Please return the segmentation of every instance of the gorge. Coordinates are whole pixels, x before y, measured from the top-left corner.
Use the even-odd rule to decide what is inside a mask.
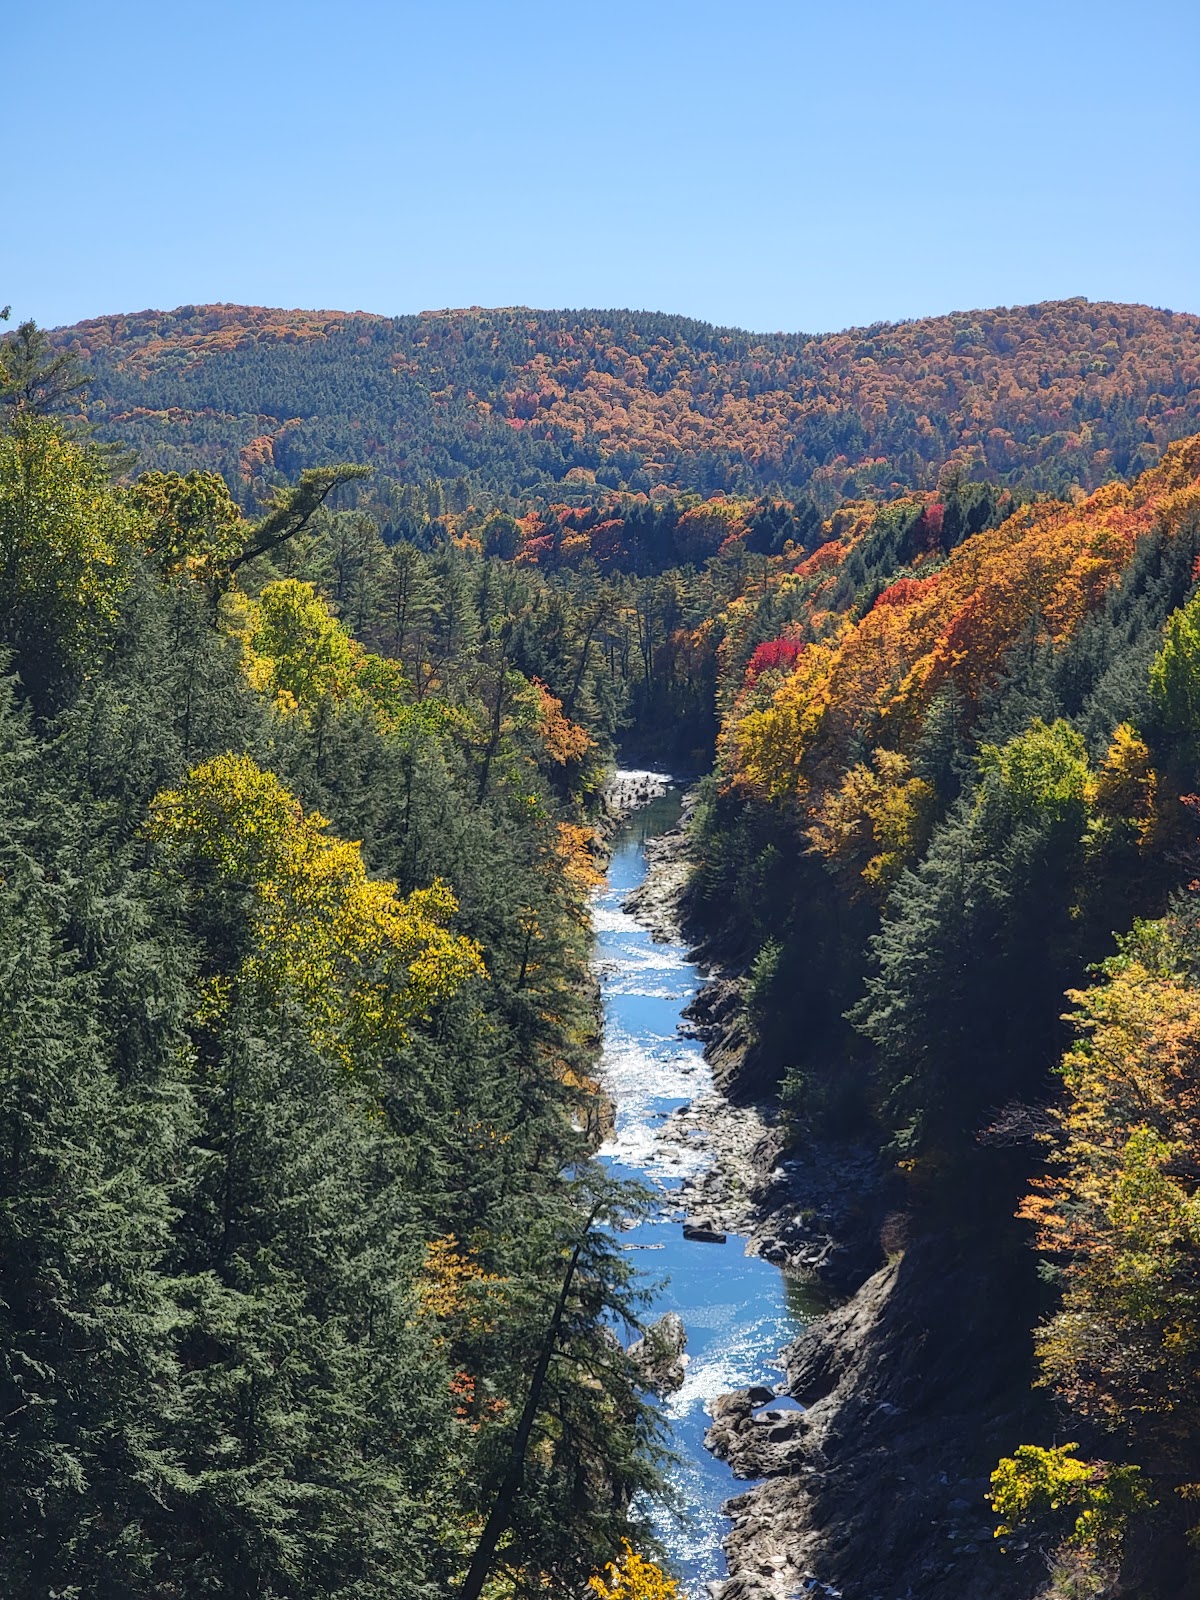
[[[682,1385],[662,1401],[679,1459],[669,1476],[687,1524],[664,1518],[658,1528],[689,1600],[709,1594],[707,1583],[721,1575],[722,1505],[738,1488],[730,1472],[704,1447],[711,1403],[727,1390],[776,1379],[779,1352],[812,1309],[802,1286],[763,1260],[743,1254],[741,1240],[734,1235],[718,1244],[685,1240],[680,1185],[718,1159],[701,1129],[672,1126],[673,1115],[712,1087],[698,1042],[679,1036],[684,1010],[699,986],[699,976],[677,940],[658,938],[623,907],[628,896],[646,883],[645,845],[678,821],[679,793],[673,787],[625,820],[613,839],[606,886],[593,900],[597,966],[605,1012],[600,1081],[615,1103],[615,1129],[599,1152],[618,1174],[651,1183],[660,1198],[660,1212],[625,1236],[622,1248],[638,1253],[650,1278],[664,1280],[649,1317],[674,1312],[687,1331],[687,1363]]]
[[[196,306],[0,340],[0,1020],[0,1522],[14,1595],[118,1593],[131,1600],[435,1600],[466,1591],[496,1600],[789,1600],[804,1592],[879,1600],[1187,1600],[1198,1591],[1200,1053],[1200,337],[1193,316],[1067,300],[813,338],[751,335],[643,313],[457,312],[403,320]]]

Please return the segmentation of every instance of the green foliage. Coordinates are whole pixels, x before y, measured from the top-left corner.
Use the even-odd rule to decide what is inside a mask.
[[[301,473],[298,483],[292,486],[277,485],[269,495],[267,514],[251,528],[249,543],[224,564],[226,576],[248,562],[271,556],[303,532],[330,496],[344,485],[368,477],[370,468],[350,463],[337,466],[309,467]]]
[[[28,319],[19,325],[12,335],[0,342],[0,403],[22,417],[44,415],[61,410],[78,399],[90,381],[81,374],[78,356],[72,350],[54,347],[48,334]]]
[[[865,333],[859,342],[756,340],[667,318],[486,313],[415,319],[273,317],[201,308],[115,330],[86,357],[120,431],[148,446],[154,472],[115,490],[99,457],[39,414],[68,395],[34,343],[0,442],[0,639],[17,675],[0,715],[0,1091],[3,1515],[19,1592],[427,1600],[460,1588],[485,1508],[504,1504],[503,1581],[514,1600],[581,1591],[630,1538],[656,1481],[656,1429],[609,1325],[638,1317],[637,1281],[607,1228],[641,1202],[605,1191],[586,1156],[599,1124],[585,905],[595,785],[618,730],[701,756],[723,718],[722,764],[697,820],[691,905],[750,974],[753,1091],[802,1085],[805,1136],[851,1133],[894,1157],[915,1241],[904,1274],[961,1250],[1012,1321],[1034,1320],[1036,1285],[1017,1268],[1016,1194],[1057,1126],[1062,1156],[1027,1206],[1063,1288],[1037,1339],[1046,1376],[1090,1429],[1123,1428],[1145,1473],[1024,1446],[999,1471],[1000,1515],[1073,1517],[1076,1537],[1107,1550],[1124,1518],[1178,1532],[1160,1505],[1200,1481],[1194,1446],[1193,939],[1160,922],[1168,891],[1200,862],[1183,786],[1195,765],[1197,445],[1174,445],[1139,487],[1112,483],[1086,505],[1029,505],[945,462],[993,400],[1016,333],[1045,355],[1006,442],[990,434],[977,471],[1019,489],[1103,479],[1187,425],[1186,362],[1150,312],[1132,317],[1122,378],[1081,387],[1078,364],[1118,312],[1072,305]],[[1063,1071],[1063,1120],[1044,1109],[1063,1049],[1062,995],[1138,916],[1151,916],[1083,1003],[1089,1034]],[[813,401],[783,447],[770,431],[790,383]],[[610,394],[625,386],[626,445],[610,444]],[[692,412],[709,445],[686,445],[677,419]],[[321,464],[370,452],[383,473]],[[740,766],[736,724],[762,736]],[[745,424],[713,436],[714,409]],[[538,1392],[529,1353],[550,1350]]]
[[[1200,747],[1200,605],[1200,595],[1196,595],[1168,619],[1161,649],[1151,664],[1150,685],[1152,704],[1166,732],[1180,742],[1191,755]]]
[[[120,1591],[135,1597],[158,1594],[159,1553],[180,1474],[170,1429],[180,1406],[180,1377],[170,1344],[174,1307],[167,1261],[173,1214],[173,1177],[193,1123],[180,1083],[187,1059],[183,1022],[185,972],[152,930],[149,909],[127,864],[88,860],[86,898],[63,892],[75,829],[6,683],[0,701],[0,1156],[5,1174],[0,1212],[0,1397],[6,1424],[0,1434],[0,1514],[5,1530],[5,1580],[15,1594]]]
[[[900,876],[870,947],[874,965],[850,1019],[877,1046],[886,1115],[899,1149],[957,1167],[966,1134],[987,1107],[1028,1091],[1048,1065],[1052,1036],[1045,1019],[1055,1016],[1062,990],[1079,969],[1078,942],[1087,929],[1075,912],[1084,852],[1085,796],[1089,770],[1083,740],[1067,723],[1034,721],[1026,731],[980,752],[981,782],[975,795],[960,802],[936,830],[918,867]]]
[[[1028,1446],[1006,1462],[995,1483],[1007,1524],[1035,1523],[1037,1543],[1080,1539],[1062,1555],[1071,1592],[1098,1594],[1117,1579],[1155,1597],[1197,1580],[1188,1538],[1200,1469],[1196,1446],[1196,944],[1191,900],[1200,871],[1195,822],[1197,728],[1195,576],[1200,545],[1200,453],[1185,440],[1141,487],[1112,485],[1077,508],[1036,505],[962,536],[909,572],[913,539],[935,519],[852,507],[829,518],[827,546],[780,579],[772,607],[745,589],[722,615],[720,786],[698,813],[691,909],[739,962],[771,940],[770,1003],[751,980],[756,1047],[743,1070],[757,1090],[780,1083],[796,1143],[840,1139],[847,1095],[858,1108],[854,1134],[887,1156],[920,1253],[906,1255],[901,1301],[884,1319],[897,1340],[909,1306],[928,1307],[962,1263],[1007,1332],[981,1357],[979,1327],[968,1315],[931,1357],[925,1331],[910,1340],[906,1392],[940,1394],[946,1375],[980,1363],[979,1394],[1010,1384],[1030,1325],[1037,1324],[1029,1378],[1051,1388],[1092,1455],[1137,1460],[1142,1471]],[[743,671],[754,638],[802,640],[795,662],[764,688]],[[971,1429],[948,1435],[939,1453],[947,1475],[971,1475]],[[861,887],[874,855],[901,857],[875,905]],[[1090,518],[1093,531],[1068,564],[1064,531]],[[1065,994],[1084,1037],[1066,1055]],[[962,482],[944,484],[944,506],[966,507]],[[922,812],[912,814],[904,796],[916,777]],[[1114,928],[1135,926],[1112,960]],[[1046,1281],[1036,1281],[1029,1223]],[[1030,1435],[1047,1420],[1031,1403]]]
[[[349,693],[354,667],[361,652],[311,585],[290,578],[264,585],[253,608],[249,642],[252,655],[249,665],[250,680],[284,706],[314,712],[325,698],[342,699]]]
[[[22,412],[12,428],[0,433],[0,631],[29,685],[45,699],[80,674],[111,637],[128,584],[136,524],[128,508],[109,484],[100,461],[84,446],[69,439],[50,421]]]
[[[774,992],[779,980],[784,946],[777,940],[768,940],[758,951],[751,965],[748,981],[744,990],[744,999],[749,1017],[761,1029],[767,1022],[777,1004]]]
[[[1128,1451],[1144,1463],[1149,1484],[1164,1500],[1171,1493],[1193,1500],[1196,1466],[1191,1443],[1200,1406],[1196,1377],[1197,1335],[1194,1312],[1200,1276],[1200,1248],[1194,1178],[1198,1147],[1200,992],[1196,980],[1197,932],[1194,908],[1185,899],[1166,919],[1137,923],[1087,989],[1071,992],[1078,1038],[1060,1063],[1065,1095],[1047,1117],[1053,1137],[1048,1171],[1035,1175],[1021,1213],[1035,1228],[1034,1243],[1054,1265],[1062,1298],[1036,1335],[1041,1378],[1082,1420],[1124,1438]]]
[[[531,620],[551,599],[536,574],[500,586],[483,558],[421,557],[404,596],[386,592],[388,552],[320,509],[340,475],[320,473],[248,531],[214,480],[188,472],[113,490],[91,452],[24,413],[1,439],[0,518],[21,600],[0,613],[19,676],[0,705],[0,1287],[0,1495],[7,1579],[14,1592],[310,1600],[428,1600],[456,1590],[562,1277],[562,1252],[596,1202],[585,1129],[597,1123],[584,880],[563,869],[567,844],[584,848],[600,721],[599,655],[569,604],[551,640]],[[656,1425],[608,1328],[640,1304],[628,1258],[597,1229],[567,1305],[532,1468],[506,1534],[516,1596],[577,1587],[640,1522],[631,1498],[656,1489]],[[486,1327],[430,1321],[420,1309],[430,1243],[462,1238],[490,1285]],[[370,641],[406,658],[372,654],[334,613],[339,580]]]
[[[1027,730],[1001,746],[982,744],[978,760],[983,779],[982,796],[994,786],[1010,813],[1025,820],[1043,816],[1057,823],[1071,818],[1080,820],[1090,775],[1086,745],[1082,736],[1062,718],[1048,726],[1036,717]]]
[[[194,577],[211,580],[244,543],[246,530],[240,512],[219,474],[193,471],[187,474],[154,472],[141,475],[129,491],[130,500],[150,521],[146,548],[165,575],[185,572]]]

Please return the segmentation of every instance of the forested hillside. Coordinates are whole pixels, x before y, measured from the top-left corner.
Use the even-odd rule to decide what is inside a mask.
[[[642,1528],[632,1496],[656,1488],[657,1427],[612,1330],[636,1315],[639,1291],[609,1228],[640,1205],[588,1161],[604,1111],[591,1077],[595,1030],[585,896],[596,875],[589,813],[612,730],[593,655],[539,578],[454,551],[375,550],[377,584],[336,601],[345,521],[321,505],[354,468],[311,473],[247,522],[216,475],[153,473],[115,485],[108,456],[42,410],[72,383],[28,328],[0,383],[0,638],[0,1169],[0,1522],[6,1595],[369,1597],[575,1593]]]
[[[595,491],[812,494],[826,512],[843,496],[932,487],[947,460],[1021,491],[1087,488],[1154,463],[1165,444],[1195,429],[1200,416],[1200,318],[1148,308],[1073,300],[868,327],[833,335],[757,335],[653,313],[466,309],[395,318],[358,313],[285,311],[218,305],[101,318],[58,332],[56,342],[80,356],[91,381],[91,413],[103,436],[135,447],[145,468],[219,470],[246,505],[264,484],[340,458],[376,467],[371,494],[384,509],[411,509],[415,490],[448,497],[444,509],[536,498],[585,502]]]
[[[641,1203],[605,1184],[589,1160],[600,1126],[586,894],[597,873],[596,790],[617,745],[712,769],[691,832],[690,925],[734,981],[744,1037],[732,1092],[780,1102],[790,1157],[849,1152],[879,1179],[891,1213],[869,1248],[899,1288],[873,1324],[882,1403],[852,1414],[851,1447],[921,1496],[921,1522],[870,1527],[876,1572],[929,1600],[1197,1592],[1200,1298],[1200,322],[1194,317],[1076,301],[814,338],[758,337],[643,314],[444,313],[409,319],[203,307],[105,320],[5,344],[0,465],[3,648],[0,1105],[3,1520],[15,1594],[573,1597],[632,1540],[617,1596],[669,1594],[639,1517],[657,1482],[655,1420],[610,1329],[637,1315],[637,1282],[606,1223]],[[956,1484],[995,1473],[990,1497],[1013,1563],[979,1589],[939,1556]],[[832,1582],[861,1581],[829,1459],[801,1475]],[[971,1407],[950,1426],[940,1405],[966,1371]],[[90,382],[87,426],[71,412],[75,354]]]
[[[1080,500],[1009,507],[990,485],[944,484],[941,492],[835,512],[813,557],[767,559],[759,583],[710,621],[721,719],[717,771],[697,826],[693,916],[741,970],[751,1048],[740,1066],[739,1093],[781,1093],[798,1153],[833,1146],[881,1153],[897,1185],[887,1237],[906,1262],[874,1334],[881,1371],[902,1349],[905,1372],[882,1407],[855,1422],[855,1448],[930,1475],[929,1545],[954,1521],[947,1484],[996,1468],[992,1500],[1014,1554],[1014,1593],[1185,1595],[1196,1593],[1197,1401],[1200,1170],[1197,892],[1200,887],[1200,436],[1171,446],[1156,468]],[[934,1417],[968,1372],[975,1413],[919,1447],[908,1416]],[[923,1557],[927,1595],[976,1594],[966,1568]],[[891,1547],[875,1528],[877,1572],[914,1570],[911,1529]],[[1058,1575],[1047,1589],[1016,1570],[1031,1550],[1047,1553]],[[835,1541],[828,1568],[837,1582],[863,1570],[839,1568]],[[1036,1328],[1036,1364],[1023,1365],[1028,1330]],[[1034,1380],[1057,1402],[1033,1404]],[[837,1529],[837,1504],[815,1513]]]

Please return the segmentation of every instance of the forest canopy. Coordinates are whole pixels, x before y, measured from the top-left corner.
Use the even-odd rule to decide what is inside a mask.
[[[1200,321],[1193,315],[1081,299],[965,313],[818,336],[748,333],[665,315],[625,311],[455,310],[404,317],[214,305],[100,318],[55,333],[55,347],[78,356],[90,383],[89,413],[103,436],[137,449],[144,469],[219,470],[240,495],[337,458],[372,464],[375,496],[404,508],[404,493],[444,483],[454,511],[485,502],[515,508],[526,498],[586,504],[606,489],[625,494],[812,494],[827,513],[842,498],[933,487],[947,461],[1023,491],[1090,488],[1153,464],[1167,443],[1195,430],[1200,413]]]
[[[490,1596],[577,1592],[627,1545],[654,1569],[643,1506],[658,1490],[658,1423],[614,1329],[636,1328],[643,1296],[613,1234],[643,1204],[590,1160],[600,1122],[585,896],[596,879],[593,802],[617,720],[588,604],[563,606],[536,573],[510,584],[494,559],[384,545],[373,522],[323,503],[357,468],[315,468],[246,515],[218,474],[196,467],[136,473],[50,404],[35,367],[56,358],[26,329],[0,384],[0,633],[0,1166],[0,1500],[6,1593],[431,1600],[457,1590],[482,1560]],[[546,1370],[531,1390],[529,1349],[543,1349]]]
[[[603,1129],[586,903],[603,859],[599,793],[617,747],[703,771],[683,914],[728,965],[741,1036],[737,1093],[775,1101],[788,1155],[848,1149],[895,1203],[877,1250],[950,1295],[966,1252],[1003,1356],[1009,1411],[977,1439],[946,1435],[940,1482],[988,1480],[1002,1529],[1094,1595],[1132,1573],[1159,1600],[1159,1567],[1195,1574],[1200,1461],[1194,1452],[1200,832],[1200,324],[1195,317],[1077,300],[807,338],[750,335],[647,314],[463,310],[401,319],[218,306],[113,318],[0,342],[0,721],[0,1159],[9,1178],[0,1203],[0,1497],[15,1591],[193,1597],[671,1595],[645,1516],[662,1483],[660,1425],[614,1330],[636,1329],[646,1298],[616,1234],[645,1204],[590,1160]],[[943,1315],[939,1339],[973,1324]]]

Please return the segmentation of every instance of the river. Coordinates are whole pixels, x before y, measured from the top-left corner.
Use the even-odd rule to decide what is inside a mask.
[[[704,1151],[662,1142],[658,1136],[669,1113],[712,1086],[700,1043],[680,1035],[681,1012],[700,987],[701,976],[679,943],[658,943],[620,904],[647,875],[646,842],[676,824],[682,799],[676,790],[637,811],[613,838],[607,883],[594,897],[595,961],[603,998],[604,1024],[602,1079],[615,1104],[615,1131],[599,1153],[618,1175],[639,1179],[662,1193],[662,1212],[624,1237],[651,1280],[665,1279],[649,1318],[676,1310],[687,1328],[689,1361],[684,1386],[661,1403],[679,1459],[671,1480],[687,1520],[683,1525],[663,1512],[657,1527],[687,1600],[702,1600],[709,1582],[726,1574],[721,1542],[730,1525],[719,1509],[726,1499],[748,1486],[703,1448],[707,1404],[720,1393],[752,1384],[779,1382],[778,1353],[803,1325],[804,1289],[768,1262],[743,1254],[742,1241],[732,1236],[725,1245],[684,1241],[681,1211],[673,1196],[684,1177],[710,1159]]]

